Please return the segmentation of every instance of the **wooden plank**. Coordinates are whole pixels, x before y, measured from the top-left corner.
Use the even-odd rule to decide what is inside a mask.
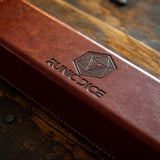
[[[119,7],[113,3],[112,3],[108,0],[93,0],[95,1],[89,0],[80,0],[82,1],[76,0],[64,0],[67,2],[73,5],[77,8],[94,16],[112,26],[130,35],[144,43],[145,43],[155,49],[155,50],[160,51],[160,26],[159,28],[160,21],[160,17],[159,19],[160,13],[159,9],[160,7],[160,1],[156,0],[128,0],[127,6],[123,6]]]

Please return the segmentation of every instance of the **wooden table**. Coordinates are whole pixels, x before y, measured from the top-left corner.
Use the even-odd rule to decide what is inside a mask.
[[[31,2],[74,28],[108,48],[119,54],[138,66],[142,68],[158,78],[160,78],[160,25],[160,0],[129,0],[128,5],[124,7],[119,7],[107,0],[28,0]],[[2,80],[0,80],[0,160],[29,160],[27,159],[36,160],[91,160],[108,159],[106,155],[101,153],[81,138],[74,134],[60,122],[52,118],[44,111],[26,98],[8,84]],[[14,121],[7,123],[6,118],[10,114],[15,116]]]

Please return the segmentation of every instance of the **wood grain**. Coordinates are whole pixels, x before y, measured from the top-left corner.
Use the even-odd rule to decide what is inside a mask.
[[[145,43],[158,51],[160,51],[160,26],[159,28],[160,20],[160,1],[156,0],[128,0],[128,4],[125,6],[119,7],[113,3],[112,2],[111,4],[109,0],[80,0],[82,1],[76,0],[64,0],[67,2],[73,5],[79,9],[92,15],[125,33],[129,34],[130,35],[144,43]]]

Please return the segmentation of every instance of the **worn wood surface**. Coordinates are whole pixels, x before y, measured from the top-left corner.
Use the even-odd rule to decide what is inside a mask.
[[[158,51],[160,51],[160,17],[160,1],[158,0],[128,0],[128,4],[127,5],[122,7],[118,7],[114,4],[107,0],[65,0],[65,1],[86,12],[98,18],[116,28],[130,35],[144,43],[148,44],[150,46]]]
[[[28,0],[30,1],[49,13],[98,42],[114,51],[153,74],[160,78],[160,62],[159,43],[160,34],[159,30],[160,18],[159,20],[160,11],[158,7],[160,5],[160,1],[152,0],[130,1],[127,7],[120,8],[106,0]],[[48,115],[38,106],[28,100],[17,91],[3,81],[1,79],[0,84],[0,160],[26,160],[30,159],[37,160],[89,160],[108,159],[106,155],[99,152],[93,147],[85,141],[75,135],[62,124]],[[9,124],[5,122],[5,118],[9,114],[15,115],[15,121]],[[157,51],[141,43],[141,42],[146,42],[152,47],[156,49]],[[137,41],[136,38],[141,41]]]

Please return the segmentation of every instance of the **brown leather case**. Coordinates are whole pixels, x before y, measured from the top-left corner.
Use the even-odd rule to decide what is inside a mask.
[[[152,160],[160,159],[160,81],[117,55],[64,24],[55,18],[48,15],[25,1],[17,0],[6,0],[0,4],[0,74],[2,78],[7,80],[38,104],[46,110],[63,122],[75,132],[109,155],[112,154],[116,159],[123,160],[128,159],[132,160],[139,159]]]

